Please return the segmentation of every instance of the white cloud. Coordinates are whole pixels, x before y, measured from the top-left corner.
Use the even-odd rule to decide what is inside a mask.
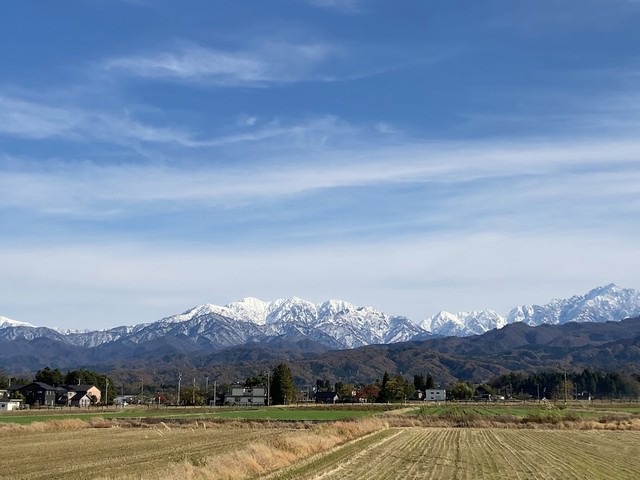
[[[312,80],[321,80],[323,76],[318,73],[319,67],[339,51],[335,46],[325,42],[307,43],[292,43],[285,41],[266,41],[259,45],[251,48],[232,50],[209,48],[191,44],[184,44],[166,51],[116,57],[104,62],[103,68],[110,71],[119,71],[132,76],[160,79],[165,79],[219,86],[244,86],[259,87],[275,84],[284,84]]]
[[[360,9],[362,1],[360,0],[304,0],[305,2],[317,7],[325,8],[329,9],[333,9],[344,12],[351,13],[358,12]]]
[[[40,140],[50,138],[59,138],[74,141],[99,140],[115,144],[135,141],[168,144],[172,143],[187,147],[197,146],[198,142],[187,132],[174,128],[157,127],[140,122],[125,113],[118,115],[101,111],[94,111],[76,106],[54,105],[18,98],[0,95],[0,135],[18,138]]]
[[[321,190],[408,183],[434,183],[461,185],[470,182],[504,179],[502,188],[505,193],[495,192],[492,206],[501,197],[505,203],[513,195],[523,201],[533,198],[555,199],[612,197],[637,194],[640,183],[640,143],[635,140],[596,142],[577,140],[559,144],[471,144],[467,145],[417,144],[400,147],[386,147],[370,145],[368,149],[320,149],[311,153],[284,150],[273,153],[274,158],[261,158],[257,164],[249,161],[228,166],[211,166],[207,163],[188,167],[139,164],[100,165],[90,162],[77,163],[50,162],[45,169],[23,161],[23,166],[5,166],[0,177],[0,190],[4,193],[0,205],[77,215],[100,216],[107,212],[136,207],[148,208],[170,202],[216,206],[248,204]],[[292,132],[274,127],[274,131],[267,129],[251,134],[218,140],[227,143],[287,134],[305,134],[305,126]],[[472,191],[462,198],[474,198]]]
[[[386,122],[379,122],[374,125],[374,130],[382,134],[385,134],[396,133],[396,129],[390,124]]]
[[[128,112],[117,113],[112,111],[94,110],[75,105],[53,104],[0,94],[0,136],[21,139],[61,139],[74,142],[85,142],[97,140],[116,145],[130,145],[135,142],[148,144],[171,145],[186,149],[219,147],[248,142],[258,142],[272,140],[278,138],[286,138],[296,144],[321,145],[330,138],[343,137],[356,133],[358,128],[331,115],[320,116],[301,120],[282,120],[275,118],[259,123],[256,116],[240,115],[235,125],[241,128],[216,134],[216,132],[196,133],[175,126],[166,127],[140,121]]]
[[[250,127],[255,125],[258,120],[257,116],[253,116],[244,114],[246,115],[240,115],[237,120],[236,125],[243,127]]]

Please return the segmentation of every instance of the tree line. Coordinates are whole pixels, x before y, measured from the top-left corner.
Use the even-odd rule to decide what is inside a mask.
[[[511,373],[499,376],[489,382],[489,386],[495,390],[514,398],[534,398],[561,399],[565,398],[572,399],[605,398],[638,398],[640,394],[640,375],[621,372],[604,372],[595,370],[585,369],[581,372],[545,371],[533,374]]]
[[[566,372],[557,370],[532,373],[509,373],[496,377],[481,385],[462,380],[446,386],[449,399],[469,399],[489,394],[494,398],[535,399],[539,398],[553,400],[563,399],[616,398],[640,398],[640,374],[585,369],[581,372]],[[356,401],[355,396],[368,402],[397,402],[414,398],[416,393],[437,388],[437,383],[430,373],[413,375],[413,382],[403,375],[384,371],[382,378],[368,384],[355,384],[339,381],[333,383],[326,379],[317,379],[313,392],[331,391],[337,393],[342,401]],[[0,369],[0,388],[37,381],[56,386],[62,385],[87,384],[95,385],[103,391],[108,383],[108,398],[112,401],[117,395],[118,385],[107,375],[83,369],[64,372],[47,367],[37,371],[33,379],[9,377]],[[270,396],[269,404],[292,404],[298,400],[299,393],[292,371],[287,363],[279,363],[271,371],[248,377],[243,384],[247,387],[268,387]],[[188,405],[201,405],[210,403],[213,398],[211,389],[203,389],[193,381],[182,385],[179,400],[176,393],[177,385],[163,385],[159,391],[156,385],[145,385],[149,400],[165,403],[178,403]],[[231,385],[218,385],[218,394],[225,392]],[[145,401],[143,388],[139,400]]]

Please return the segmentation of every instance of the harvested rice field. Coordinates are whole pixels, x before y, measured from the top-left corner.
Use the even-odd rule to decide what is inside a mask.
[[[335,422],[319,425],[296,425],[247,422],[172,424],[113,423],[102,420],[91,423],[74,420],[6,426],[0,429],[1,479],[61,479],[90,477],[96,479],[250,479],[259,478],[274,480],[297,479],[383,479],[388,480],[436,478],[441,479],[640,479],[640,430],[591,430],[532,428],[470,428],[403,426],[389,426],[388,420],[366,419],[349,422]]]
[[[169,465],[185,461],[197,464],[202,458],[218,455],[235,449],[239,446],[275,435],[286,435],[283,430],[241,428],[179,428],[159,426],[155,428],[77,428],[49,429],[42,431],[0,431],[3,439],[0,445],[1,470],[0,479],[42,479],[102,477],[117,478],[136,473],[147,478],[159,478]]]
[[[272,476],[272,479],[377,479],[394,480],[435,478],[444,480],[451,479],[633,479],[640,478],[640,433],[636,431],[517,430],[499,429],[419,428],[391,429],[376,436],[374,441],[360,441]]]
[[[203,478],[232,479],[253,478],[289,465],[354,439],[386,427],[382,422],[371,420],[355,422],[334,422],[318,425],[304,423],[240,422],[212,423],[199,422],[170,424],[166,423],[142,424],[135,422],[110,422],[99,419],[88,423],[78,419],[32,423],[28,425],[4,425],[0,430],[0,456],[1,462],[0,479],[24,480],[81,478],[138,479],[170,479]]]

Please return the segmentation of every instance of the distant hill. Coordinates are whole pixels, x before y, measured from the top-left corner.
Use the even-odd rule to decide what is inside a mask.
[[[607,370],[640,371],[640,317],[619,322],[595,323],[573,323],[532,327],[522,323],[513,324],[480,336],[442,338],[382,345],[372,345],[349,350],[329,350],[323,345],[304,338],[293,341],[283,339],[269,343],[237,346],[210,354],[184,354],[181,343],[161,345],[156,349],[125,359],[110,357],[107,351],[101,361],[79,365],[110,372],[124,382],[135,382],[146,375],[152,382],[151,373],[170,382],[178,372],[193,372],[194,378],[207,376],[220,382],[237,381],[270,370],[277,362],[288,362],[299,384],[312,384],[319,378],[337,381],[368,383],[380,379],[384,371],[401,373],[408,376],[429,372],[442,385],[447,385],[460,378],[483,383],[495,376],[515,371],[529,372],[545,370],[559,370],[580,371],[585,368]],[[45,363],[60,368],[61,364]]]

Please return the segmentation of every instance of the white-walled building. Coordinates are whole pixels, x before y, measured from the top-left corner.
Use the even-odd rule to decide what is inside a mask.
[[[10,411],[20,409],[22,405],[22,400],[20,399],[4,399],[0,400],[0,411]]]
[[[266,405],[266,389],[262,387],[252,387],[254,388],[240,386],[236,385],[231,387],[230,393],[225,396],[225,404],[231,405],[254,406],[262,406]]]
[[[424,401],[446,401],[446,390],[442,389],[427,389],[425,392],[425,396]]]

